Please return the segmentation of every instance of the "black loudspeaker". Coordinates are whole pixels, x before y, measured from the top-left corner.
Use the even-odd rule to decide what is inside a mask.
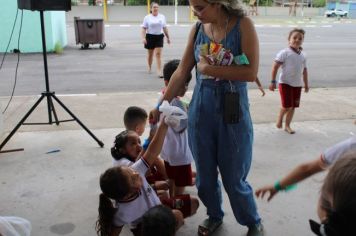
[[[29,10],[36,11],[70,11],[71,9],[71,0],[17,0],[19,9]]]

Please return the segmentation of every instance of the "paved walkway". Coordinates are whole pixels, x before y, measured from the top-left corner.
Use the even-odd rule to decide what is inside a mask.
[[[0,154],[0,200],[1,204],[0,215],[12,215],[21,216],[30,220],[33,227],[32,235],[40,236],[59,235],[95,235],[94,226],[97,214],[99,189],[98,184],[99,173],[111,166],[110,150],[114,136],[123,129],[122,118],[123,112],[128,105],[139,105],[148,110],[155,105],[157,93],[131,93],[101,94],[74,96],[58,96],[105,145],[102,149],[76,122],[63,123],[59,126],[23,126],[3,149],[24,148],[23,152],[6,153]],[[294,127],[297,131],[294,136],[275,128],[274,121],[279,108],[279,94],[267,92],[266,97],[260,97],[259,90],[250,90],[249,94],[255,134],[254,155],[249,181],[254,188],[268,183],[272,183],[298,163],[317,157],[320,151],[336,142],[356,133],[356,126],[352,124],[356,116],[356,88],[320,89],[312,89],[309,94],[303,94],[301,107],[296,113]],[[316,219],[316,205],[323,174],[320,174],[302,183],[292,193],[280,194],[271,203],[261,200],[257,200],[259,211],[263,219],[267,233],[274,236],[310,235],[307,220],[311,218]],[[5,132],[10,131],[38,97],[16,97],[5,116]],[[226,214],[223,225],[216,234],[221,236],[244,235],[247,230],[237,224],[230,209],[227,196],[223,195]],[[188,219],[177,235],[196,235],[196,227],[205,216],[205,209],[202,205],[197,214]],[[45,107],[46,103],[41,103],[40,108],[35,110],[29,120],[35,122],[48,120]],[[58,108],[59,118],[68,118],[67,114]],[[188,188],[189,193],[196,195],[196,188]],[[0,101],[3,106],[8,99],[1,96]],[[45,153],[53,150],[61,150],[51,154]],[[126,229],[122,235],[130,235]]]

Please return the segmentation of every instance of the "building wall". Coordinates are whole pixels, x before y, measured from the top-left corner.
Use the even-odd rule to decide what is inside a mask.
[[[5,52],[7,46],[9,41],[17,13],[17,18],[14,30],[8,51],[19,48],[21,52],[41,52],[42,50],[41,30],[40,23],[40,15],[38,11],[18,10],[16,0],[1,0],[2,3],[0,9],[0,52]],[[65,16],[66,18],[65,12],[58,12],[44,11],[45,30],[47,51],[53,51],[56,43],[60,43],[63,47],[67,45],[66,23]],[[22,25],[20,39],[19,38],[19,31],[21,23],[21,17],[22,19]],[[23,12],[23,16],[21,16]]]

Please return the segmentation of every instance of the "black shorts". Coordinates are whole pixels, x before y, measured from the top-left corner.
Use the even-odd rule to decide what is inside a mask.
[[[143,46],[147,49],[162,48],[163,46],[163,44],[164,34],[156,35],[150,34],[146,34],[146,40],[147,44]]]

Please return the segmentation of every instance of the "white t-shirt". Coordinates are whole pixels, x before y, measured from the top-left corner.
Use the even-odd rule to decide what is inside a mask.
[[[329,166],[336,162],[341,157],[350,153],[355,153],[356,156],[356,136],[353,136],[332,146],[324,151],[321,156],[323,163],[327,166]]]
[[[122,226],[126,224],[129,224],[131,228],[135,228],[138,223],[140,222],[143,215],[146,212],[151,208],[157,205],[160,205],[161,203],[155,192],[148,183],[145,178],[145,174],[149,167],[149,165],[141,158],[132,165],[131,168],[137,171],[140,175],[143,181],[143,185],[137,198],[127,202],[116,202],[116,206],[118,209],[114,216],[113,224],[118,227]]]
[[[122,158],[118,160],[113,159],[113,166],[128,166],[128,167],[134,164],[135,163],[126,158]]]
[[[163,145],[160,155],[162,159],[168,162],[172,166],[176,166],[187,165],[191,163],[193,159],[191,151],[188,144],[188,137],[187,126],[189,120],[185,119],[180,121],[180,126],[174,129],[168,126],[168,128]],[[186,111],[182,102],[178,98],[174,98],[171,102],[170,105],[178,107],[184,111]]]
[[[164,15],[160,14],[159,14],[156,16],[149,14],[144,17],[143,23],[141,26],[146,29],[146,31],[148,34],[159,35],[163,33],[163,28],[167,27],[166,26],[166,19]]]
[[[281,68],[282,68],[279,78],[278,82],[280,83],[287,84],[293,87],[302,87],[303,85],[302,81],[303,73],[303,72],[306,67],[306,57],[305,55],[301,50],[299,54],[295,51],[289,47],[280,51],[277,55],[275,59],[275,61],[281,64]]]

